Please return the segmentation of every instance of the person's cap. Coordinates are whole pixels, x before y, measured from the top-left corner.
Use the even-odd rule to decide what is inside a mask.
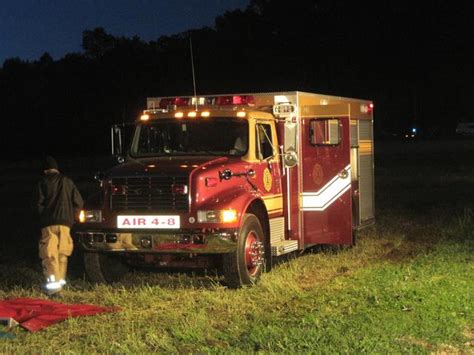
[[[56,169],[56,170],[58,169],[58,165],[56,161],[53,157],[49,156],[47,156],[44,161],[43,166],[43,170]]]

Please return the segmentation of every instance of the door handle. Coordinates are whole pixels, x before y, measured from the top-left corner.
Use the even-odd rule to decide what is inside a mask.
[[[343,179],[346,179],[349,175],[349,173],[347,169],[343,169],[339,172],[338,176]]]

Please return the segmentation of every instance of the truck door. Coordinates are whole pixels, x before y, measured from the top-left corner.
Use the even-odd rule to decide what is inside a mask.
[[[272,121],[257,119],[255,125],[255,152],[258,163],[256,165],[256,182],[266,206],[270,217],[281,216],[283,211],[283,203],[281,187],[281,168],[279,160],[277,139],[275,126]]]
[[[314,244],[352,244],[352,219],[350,145],[349,117],[345,116],[341,117],[315,116],[302,118],[301,147],[302,151],[300,168],[301,184],[300,207],[304,241],[306,246]]]

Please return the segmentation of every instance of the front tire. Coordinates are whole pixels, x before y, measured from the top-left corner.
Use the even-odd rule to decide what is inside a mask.
[[[129,269],[119,256],[93,252],[84,252],[84,267],[89,280],[95,283],[112,283],[121,281]]]
[[[252,285],[257,282],[265,268],[266,261],[265,260],[264,234],[260,222],[256,216],[252,214],[245,214],[243,220],[242,226],[239,233],[236,251],[223,255],[223,271],[226,283],[229,288],[239,288],[246,285]]]

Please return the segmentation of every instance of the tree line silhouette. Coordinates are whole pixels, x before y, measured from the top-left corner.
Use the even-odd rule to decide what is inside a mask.
[[[372,3],[331,0],[301,0],[290,3],[280,0],[251,0],[247,8],[227,12],[216,18],[214,27],[195,29],[147,42],[137,37],[130,38],[111,35],[102,27],[83,31],[81,52],[68,54],[56,61],[46,52],[38,60],[28,61],[17,58],[8,58],[0,69],[0,112],[3,122],[1,143],[7,158],[37,156],[45,154],[88,156],[109,153],[109,126],[114,123],[134,121],[144,107],[147,96],[189,95],[193,93],[190,51],[190,37],[192,41],[198,94],[297,90],[371,99],[375,101],[376,131],[380,136],[402,131],[415,124],[426,132],[449,129],[468,112],[469,95],[474,91],[472,61],[474,57],[473,27],[468,15],[474,10],[472,2],[462,2],[455,8],[438,0],[429,7],[404,0]]]

